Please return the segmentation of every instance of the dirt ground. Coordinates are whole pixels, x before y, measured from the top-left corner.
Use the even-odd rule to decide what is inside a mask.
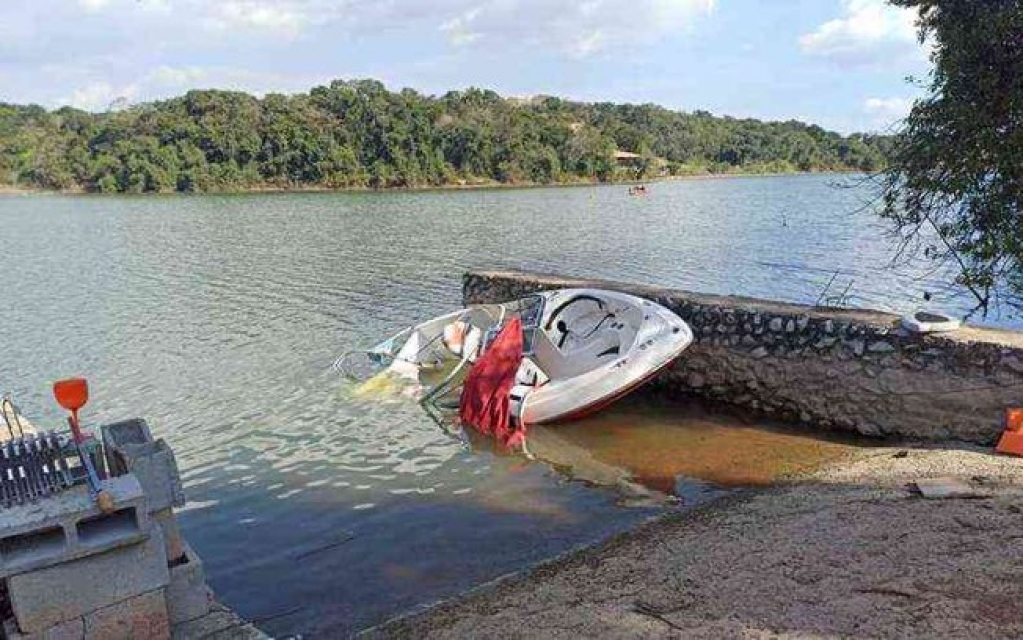
[[[998,456],[977,448],[888,448],[868,449],[782,486],[732,495],[696,511],[670,515],[598,546],[475,591],[467,596],[369,632],[370,637],[607,638],[1023,638],[1023,459]],[[984,498],[924,499],[907,485],[918,479],[951,475],[971,483]]]

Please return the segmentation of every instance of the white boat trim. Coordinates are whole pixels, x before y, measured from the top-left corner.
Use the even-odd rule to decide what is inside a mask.
[[[693,340],[691,329],[681,318],[661,305],[629,294],[607,290],[582,288],[544,291],[522,299],[499,304],[472,305],[422,323],[380,345],[370,353],[389,356],[388,374],[422,387],[422,401],[454,403],[468,370],[510,316],[518,316],[523,322],[525,353],[510,395],[512,416],[526,424],[540,424],[575,418],[608,404],[639,386],[677,359]],[[466,336],[464,345],[444,345],[444,334]],[[467,327],[452,331],[452,323],[466,323]]]

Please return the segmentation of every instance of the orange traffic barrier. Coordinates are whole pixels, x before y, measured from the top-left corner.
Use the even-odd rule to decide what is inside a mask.
[[[996,447],[996,451],[1012,455],[1023,456],[1023,408],[1011,408],[1006,410],[1006,428],[1001,437]]]

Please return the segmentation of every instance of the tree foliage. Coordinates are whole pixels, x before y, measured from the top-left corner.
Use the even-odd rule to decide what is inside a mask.
[[[1018,306],[1023,286],[1023,3],[1015,0],[892,0],[893,4],[918,10],[921,41],[933,43],[933,64],[928,97],[917,101],[892,145],[889,168],[882,174],[883,201],[881,215],[893,223],[906,248],[935,262],[956,267],[958,284],[965,286],[977,300],[977,308],[986,313],[994,295]]]
[[[794,121],[780,123],[715,117],[706,112],[680,113],[652,105],[585,104],[553,98],[506,99],[488,90],[470,89],[432,98],[408,89],[393,93],[374,80],[356,80],[315,87],[308,94],[254,96],[228,91],[192,91],[183,96],[112,112],[93,114],[69,108],[49,112],[40,107],[0,104],[0,183],[48,189],[77,189],[96,192],[224,191],[257,188],[383,188],[495,182],[516,184],[611,180],[664,174],[741,171],[873,170],[881,167],[883,139],[860,135],[846,137]],[[641,154],[643,162],[619,166],[614,155],[618,149]]]

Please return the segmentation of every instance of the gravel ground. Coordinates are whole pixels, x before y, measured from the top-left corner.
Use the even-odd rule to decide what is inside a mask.
[[[871,448],[783,486],[733,495],[693,512],[670,515],[595,547],[481,589],[459,599],[368,632],[371,637],[621,638],[1018,638],[1023,637],[1023,459],[999,456],[978,448]],[[972,483],[986,498],[925,500],[908,487],[915,479],[952,476]]]

